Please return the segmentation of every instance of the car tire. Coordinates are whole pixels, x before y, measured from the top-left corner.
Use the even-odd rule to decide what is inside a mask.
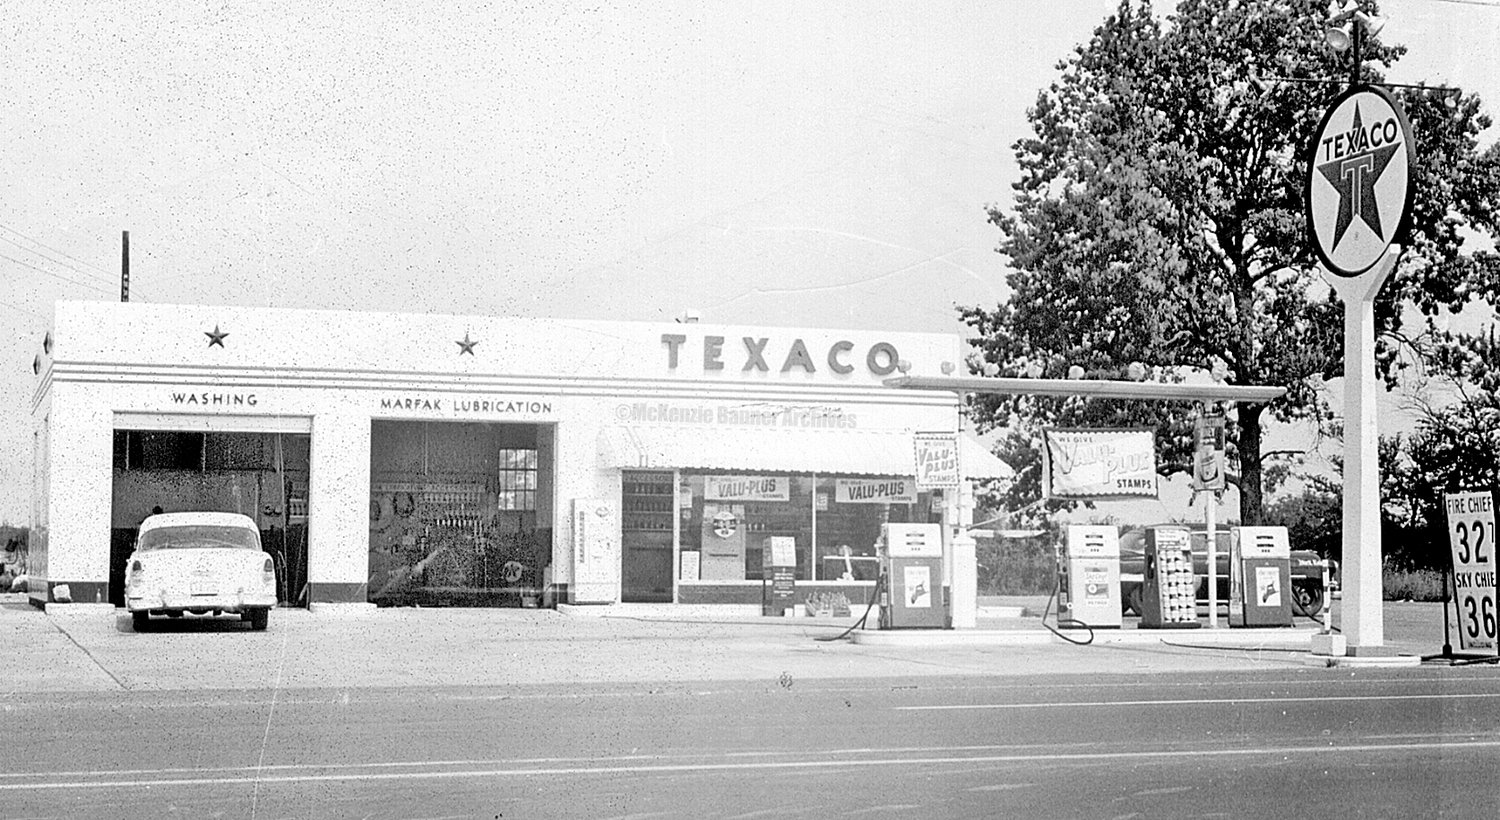
[[[1293,606],[1297,613],[1309,618],[1316,618],[1323,613],[1325,602],[1322,587],[1311,585],[1293,585]]]
[[[246,613],[246,619],[250,622],[252,630],[257,631],[264,631],[268,628],[269,609],[255,609]]]
[[[149,612],[145,611],[132,611],[132,627],[135,632],[144,632],[149,629],[150,619]]]

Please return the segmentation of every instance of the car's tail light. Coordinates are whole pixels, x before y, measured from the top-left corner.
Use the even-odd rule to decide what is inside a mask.
[[[265,561],[263,567],[263,574],[270,576],[274,576],[275,570],[273,559],[268,557]]]

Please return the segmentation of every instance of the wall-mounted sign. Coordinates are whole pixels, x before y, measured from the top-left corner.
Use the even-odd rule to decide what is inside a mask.
[[[1134,496],[1157,497],[1157,480],[1153,430],[1148,429],[1044,429],[1043,466],[1043,492],[1046,497],[1079,499],[1115,496]]]
[[[958,436],[953,433],[927,433],[919,432],[914,434],[915,458],[915,484],[918,489],[956,489],[960,484],[959,443]]]
[[[854,372],[860,364],[873,376],[887,376],[896,371],[901,357],[894,345],[881,340],[859,351],[851,340],[837,340],[825,348],[817,345],[811,350],[802,338],[780,339],[747,336],[735,339],[714,335],[706,335],[693,339],[690,345],[688,334],[661,334],[668,370],[676,370],[684,355],[696,359],[700,353],[703,372],[718,372],[731,368],[735,371],[768,373],[774,370],[783,374],[796,370],[805,373],[815,373],[824,368],[835,374],[844,375]]]
[[[664,402],[636,402],[617,405],[614,410],[615,419],[620,422],[636,422],[717,426],[777,426],[807,428],[856,428],[858,422],[857,417],[840,406],[818,405],[795,405],[761,402],[732,405],[686,404],[675,404]]]
[[[790,479],[785,476],[755,476],[711,475],[705,477],[705,499],[709,501],[788,501],[790,496]]]
[[[911,478],[887,478],[883,479],[837,479],[835,488],[836,502],[840,504],[911,504],[917,501],[917,492],[915,480]]]
[[[1356,277],[1372,268],[1396,239],[1410,212],[1412,199],[1413,143],[1412,130],[1399,104],[1385,90],[1372,86],[1353,86],[1337,98],[1326,111],[1308,149],[1308,172],[1305,197],[1308,232],[1318,257],[1335,275]]]

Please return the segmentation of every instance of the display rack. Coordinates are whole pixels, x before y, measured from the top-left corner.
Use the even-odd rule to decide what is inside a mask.
[[[623,483],[622,496],[623,530],[631,532],[671,532],[673,528],[673,517],[675,498],[673,473],[628,473]]]

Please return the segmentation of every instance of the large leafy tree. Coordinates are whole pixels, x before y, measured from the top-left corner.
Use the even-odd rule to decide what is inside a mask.
[[[1084,377],[1173,379],[1214,362],[1230,383],[1285,386],[1288,394],[1270,405],[1239,405],[1229,408],[1232,459],[1237,459],[1242,521],[1255,524],[1262,519],[1263,424],[1268,419],[1330,421],[1322,385],[1342,372],[1342,307],[1318,272],[1305,234],[1303,203],[1306,146],[1325,107],[1347,82],[1349,63],[1321,42],[1327,4],[1314,0],[1184,0],[1164,19],[1148,3],[1125,0],[1059,68],[1060,74],[1028,112],[1033,134],[1014,145],[1021,172],[1010,207],[990,206],[989,219],[1003,234],[998,250],[1010,258],[1009,300],[993,308],[965,307],[960,313],[976,332],[973,366],[985,373],[1058,377],[1081,368]],[[1377,303],[1382,371],[1393,382],[1414,356],[1462,358],[1473,339],[1407,327],[1479,299],[1497,301],[1495,256],[1466,249],[1465,235],[1495,234],[1500,206],[1500,155],[1479,151],[1478,135],[1489,123],[1474,96],[1426,89],[1395,89],[1416,131],[1415,208],[1402,262]],[[1002,446],[1014,463],[1036,465],[1037,428],[1046,425],[1142,424],[1157,427],[1165,472],[1185,463],[1191,406],[979,395],[973,410],[982,427],[1007,426]],[[1371,39],[1364,48],[1363,78],[1375,82],[1403,51]],[[1012,488],[1012,504],[1037,495],[1035,465]]]

